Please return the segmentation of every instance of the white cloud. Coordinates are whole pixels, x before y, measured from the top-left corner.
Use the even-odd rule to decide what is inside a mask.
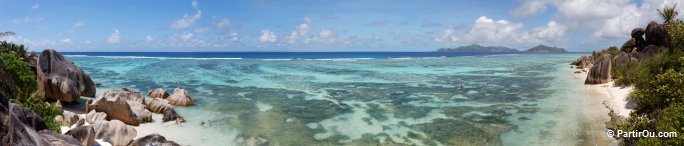
[[[504,20],[494,20],[482,15],[475,22],[470,29],[461,39],[456,38],[457,34],[453,34],[453,30],[447,28],[439,38],[438,36],[435,40],[443,41],[448,40],[468,44],[498,45],[502,46],[521,47],[528,47],[539,44],[556,45],[566,35],[567,27],[555,21],[548,22],[546,26],[535,28],[530,31],[525,30],[522,23],[517,23]]]
[[[17,24],[29,23],[34,22],[39,22],[43,20],[43,17],[29,17],[27,16],[23,18],[17,18],[12,20],[12,23]]]
[[[66,44],[70,44],[71,43],[71,39],[69,38],[65,38],[67,39],[62,39],[61,42]]]
[[[230,41],[234,42],[238,41],[238,33],[236,32],[234,32],[230,34]]]
[[[184,33],[186,34],[182,34],[180,37],[181,40],[186,41],[191,40],[193,36],[193,34],[191,33]]]
[[[560,17],[556,17],[556,22],[564,22],[567,29],[574,30],[594,32],[590,39],[594,41],[621,38],[627,38],[632,29],[637,27],[644,28],[647,23],[651,21],[662,21],[656,9],[660,9],[666,5],[672,5],[678,1],[671,0],[644,0],[640,3],[627,0],[524,0],[521,5],[512,12],[514,15],[527,16],[533,15],[538,13],[550,6],[554,7]],[[680,11],[684,9],[683,7],[679,7]]]
[[[155,40],[154,39],[152,36],[149,35],[145,37],[145,42],[150,43]]]
[[[201,16],[202,14],[200,10],[197,10],[195,14],[193,15],[185,14],[183,17],[183,18],[177,20],[172,23],[170,27],[173,29],[182,29],[190,27],[194,24],[196,20],[197,20],[202,17]]]
[[[35,10],[41,7],[40,6],[40,5],[36,3],[37,4],[34,4],[31,8],[31,10]]]
[[[73,24],[72,28],[80,28],[84,26],[85,24],[85,23],[81,21],[77,21],[77,22],[74,23],[76,24]]]
[[[216,24],[218,28],[222,28],[228,25],[229,25],[230,21],[228,20],[230,19],[224,18],[222,19]]]
[[[513,43],[512,41],[518,40],[521,36],[520,32],[523,27],[523,25],[519,23],[512,23],[505,20],[501,20],[495,21],[486,17],[487,16],[480,16],[473,25],[469,33],[464,36],[464,43],[478,43],[493,44],[500,45],[508,43]]]
[[[201,27],[203,28],[198,28],[194,29],[194,32],[200,33],[207,32],[211,30],[210,27]]]
[[[434,38],[434,41],[438,42],[449,41],[455,42],[460,40],[456,34],[455,35],[456,30],[450,25],[448,27],[444,29],[441,35]]]
[[[114,29],[110,36],[107,40],[107,43],[112,44],[116,44],[120,43],[120,33],[118,29]]]
[[[261,32],[261,36],[259,37],[259,41],[262,42],[272,43],[277,41],[277,36],[272,32],[268,30],[262,30]]]
[[[193,8],[197,9],[198,5],[198,4],[197,0],[192,0],[191,4]]]
[[[294,28],[296,29],[292,30],[289,36],[285,36],[285,40],[286,39],[288,43],[293,44],[297,42],[299,38],[300,38],[307,35],[310,28],[311,21],[308,17],[304,17],[304,22],[296,27]]]
[[[534,29],[532,34],[534,35],[533,37],[543,42],[556,42],[558,41],[566,35],[567,27],[558,23],[554,21],[549,21],[551,22],[548,22],[546,27],[542,27]]]
[[[330,43],[335,42],[336,38],[332,31],[328,29],[322,29],[318,35],[317,35],[316,39],[322,42]]]
[[[10,37],[6,37],[0,38],[0,40],[5,41],[26,45],[27,47],[31,49],[36,49],[37,52],[38,50],[37,49],[47,48],[51,48],[68,45],[72,45],[75,43],[69,38],[67,38],[59,40],[49,40],[45,39],[39,40],[35,40],[21,36],[8,36]]]
[[[531,15],[536,14],[543,11],[547,9],[547,6],[546,1],[536,0],[527,0],[521,6],[517,8],[512,11],[512,15],[517,16],[527,16]]]

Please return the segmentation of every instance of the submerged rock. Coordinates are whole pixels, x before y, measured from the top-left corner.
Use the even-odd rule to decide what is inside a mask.
[[[155,88],[157,89],[149,90],[147,95],[151,98],[157,98],[166,99],[169,95],[169,93],[165,90],[161,88]]]
[[[257,136],[239,136],[236,141],[241,144],[247,146],[257,146],[268,145],[268,140],[264,138]]]
[[[92,126],[96,131],[96,139],[102,139],[107,142],[111,143],[113,145],[127,145],[133,140],[137,133],[137,131],[132,127],[125,124],[121,121],[117,120],[110,121],[100,121]]]
[[[610,81],[611,67],[611,60],[610,56],[604,56],[599,58],[597,62],[592,66],[587,75],[587,77],[585,81],[585,84],[600,84],[607,83]]]
[[[37,64],[36,75],[38,83],[38,92],[48,99],[59,100],[65,102],[73,102],[78,100],[82,96],[91,97],[95,97],[96,88],[90,77],[80,68],[60,54],[58,52],[51,49],[46,49],[41,52]]]
[[[175,90],[174,88],[173,94],[168,97],[167,99],[171,105],[183,106],[194,105],[195,103],[195,102],[190,95],[187,90],[186,90],[182,88],[176,88]]]
[[[130,144],[130,146],[180,146],[180,145],[172,141],[166,140],[166,138],[156,133],[154,133],[137,139]]]
[[[184,122],[184,120],[180,115],[175,112],[175,110],[171,109],[172,110],[165,111],[163,114],[163,122],[174,121],[178,119],[179,120],[181,120],[178,122]]]
[[[94,129],[92,125],[85,125],[87,126],[82,126],[75,128],[71,129],[65,133],[65,135],[69,135],[76,139],[80,141],[81,145],[88,146],[92,146],[94,143],[95,138],[96,134]]]

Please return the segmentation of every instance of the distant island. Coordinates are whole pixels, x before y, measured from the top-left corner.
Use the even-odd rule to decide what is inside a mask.
[[[501,46],[496,47],[494,46],[482,46],[475,44],[467,46],[462,46],[455,48],[441,48],[436,51],[438,52],[519,52],[519,50]]]
[[[461,46],[456,48],[441,48],[435,51],[438,52],[520,52],[520,50],[501,46],[483,46],[475,44],[471,45],[465,46]],[[566,52],[568,51],[562,48],[554,47],[542,45],[537,46],[529,49],[524,52]]]
[[[538,45],[538,46],[528,49],[527,52],[568,52],[565,49],[556,47],[552,47],[543,45]]]

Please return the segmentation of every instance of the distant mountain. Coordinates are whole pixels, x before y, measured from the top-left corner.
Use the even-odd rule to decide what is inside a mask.
[[[534,47],[527,50],[527,52],[568,52],[565,49],[556,47],[552,47],[543,45],[539,45],[539,46]]]
[[[455,48],[441,48],[436,51],[439,52],[519,52],[519,50],[505,47],[500,46],[496,47],[492,46],[482,46],[474,44],[472,45],[466,46],[462,46]]]

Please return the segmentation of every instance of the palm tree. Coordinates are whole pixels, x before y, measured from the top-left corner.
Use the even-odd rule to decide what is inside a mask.
[[[673,4],[675,5],[671,7],[667,6],[664,7],[662,11],[659,8],[658,11],[663,18],[665,19],[665,23],[669,23],[670,22],[675,21],[676,17],[678,14],[679,13],[675,11],[677,4]]]
[[[3,37],[7,36],[11,36],[16,35],[15,33],[10,31],[5,31],[7,32],[0,32],[0,38]]]

